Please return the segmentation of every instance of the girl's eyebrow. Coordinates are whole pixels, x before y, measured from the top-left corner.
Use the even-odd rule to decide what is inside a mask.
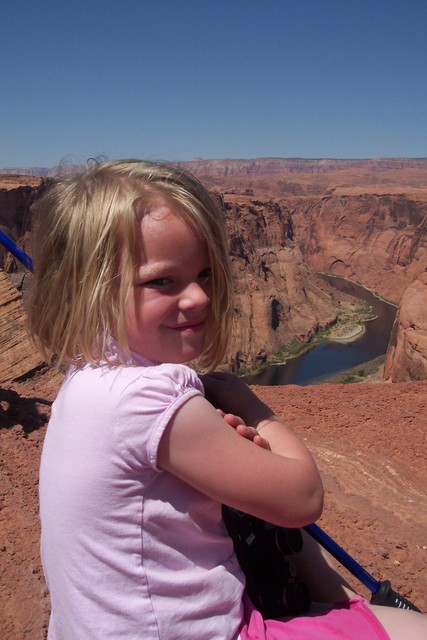
[[[142,264],[137,267],[137,276],[149,277],[163,275],[170,271],[174,266],[167,263],[156,263],[154,264]]]

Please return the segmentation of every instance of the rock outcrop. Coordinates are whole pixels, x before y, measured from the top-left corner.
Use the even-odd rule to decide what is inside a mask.
[[[394,382],[401,382],[427,379],[427,270],[418,277],[404,292],[396,317],[386,357],[384,369],[384,380]]]
[[[0,351],[1,355],[0,370],[0,385],[17,379],[42,365],[43,360],[28,335],[26,324],[26,315],[20,293],[17,288],[12,285],[7,275],[0,269]]]

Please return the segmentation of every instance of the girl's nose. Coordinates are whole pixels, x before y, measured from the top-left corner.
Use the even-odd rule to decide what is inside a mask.
[[[181,296],[180,301],[180,306],[182,309],[201,308],[205,307],[210,303],[210,299],[205,290],[197,283],[193,282],[186,287]]]

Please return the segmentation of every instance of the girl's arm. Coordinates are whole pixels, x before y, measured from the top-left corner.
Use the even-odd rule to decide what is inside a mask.
[[[241,416],[245,422],[257,428],[268,442],[272,450],[257,446],[228,426],[207,399],[198,396],[191,399],[176,413],[163,434],[158,451],[158,465],[174,474],[203,493],[225,504],[278,525],[293,527],[298,527],[314,521],[321,515],[323,497],[323,488],[317,468],[310,453],[301,440],[263,403],[249,389],[241,380],[228,374],[215,374],[203,378],[207,395],[214,405],[226,412]]]

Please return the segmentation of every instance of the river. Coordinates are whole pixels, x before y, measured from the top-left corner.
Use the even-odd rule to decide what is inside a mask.
[[[304,386],[319,383],[332,376],[372,360],[386,353],[391,332],[396,312],[396,306],[382,300],[360,285],[345,279],[329,276],[323,276],[335,287],[357,298],[365,300],[372,306],[377,319],[365,323],[365,332],[354,341],[345,343],[330,341],[326,341],[316,345],[308,351],[297,357],[288,360],[286,364],[268,366],[258,372],[244,377],[247,384],[274,385],[295,384]]]

